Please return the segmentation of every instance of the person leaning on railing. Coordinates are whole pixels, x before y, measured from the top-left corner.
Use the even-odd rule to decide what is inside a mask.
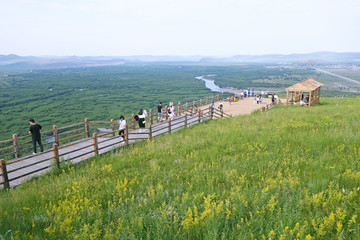
[[[42,126],[39,124],[35,123],[35,120],[33,119],[29,119],[30,129],[29,127],[29,132],[32,136],[33,149],[33,153],[31,154],[36,155],[37,153],[36,146],[36,142],[38,142],[41,152],[43,152],[43,146],[41,142],[41,137],[40,130],[42,130]]]
[[[124,137],[124,132],[126,124],[126,121],[123,115],[122,115],[118,118],[120,119],[119,122],[119,137],[120,135],[123,139]]]
[[[171,103],[170,101],[169,106],[170,119],[173,120],[175,113],[175,108],[172,101]]]
[[[145,127],[146,120],[145,119],[147,114],[146,110],[140,109],[139,114],[138,112],[138,117],[140,132],[142,132],[141,128],[142,129],[146,128]]]
[[[160,121],[160,123],[163,119],[162,112],[162,103],[161,101],[157,107],[158,115],[158,121]]]

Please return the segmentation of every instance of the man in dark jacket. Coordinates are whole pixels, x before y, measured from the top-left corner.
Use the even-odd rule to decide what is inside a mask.
[[[36,147],[36,142],[38,142],[41,152],[43,152],[43,146],[41,142],[41,137],[40,130],[42,130],[42,126],[36,123],[34,119],[29,119],[30,129],[29,127],[29,132],[32,136],[33,150],[33,155],[36,155],[37,152]]]

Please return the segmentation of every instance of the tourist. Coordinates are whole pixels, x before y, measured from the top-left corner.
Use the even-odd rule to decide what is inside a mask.
[[[231,106],[232,98],[232,97],[229,97],[229,103]]]
[[[244,96],[244,92],[242,90],[240,94],[241,100],[243,100]]]
[[[36,142],[38,142],[40,149],[41,152],[43,152],[43,146],[41,142],[41,135],[40,130],[42,130],[42,126],[36,123],[34,119],[29,119],[30,129],[29,127],[29,132],[32,136],[33,152],[32,154],[35,155],[37,154],[36,146]]]
[[[163,119],[162,114],[162,103],[161,101],[157,107],[158,115],[158,123],[160,121],[161,122],[163,120],[162,117]]]
[[[274,100],[275,104],[278,99],[278,97],[276,93],[274,96]]]
[[[195,116],[198,112],[198,108],[196,104],[195,104],[193,108],[193,113]]]
[[[268,98],[268,91],[266,89],[265,94],[265,98]]]
[[[214,112],[215,106],[214,102],[212,102],[211,107],[211,117],[212,117]]]
[[[274,95],[276,94],[272,94],[272,97],[271,99],[273,106],[275,102],[275,98]]]
[[[123,115],[122,114],[119,118],[119,131],[118,135],[121,136],[122,139],[124,139],[124,132],[126,125],[126,121]]]
[[[175,108],[172,101],[171,103],[170,101],[169,105],[169,109],[170,119],[173,120],[175,113]]]
[[[259,104],[262,104],[262,96],[260,94],[259,99]]]
[[[139,113],[138,114],[138,119],[140,131],[141,132],[143,131],[141,130],[145,128],[145,126],[146,121],[145,120],[146,116],[143,109],[140,109]]]

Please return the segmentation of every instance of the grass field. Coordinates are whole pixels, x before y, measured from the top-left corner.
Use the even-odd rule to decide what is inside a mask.
[[[360,239],[360,191],[360,117],[358,113],[360,98],[348,99],[322,99],[321,104],[308,108],[296,106],[280,106],[267,112],[208,122],[122,150],[98,157],[80,165],[64,167],[61,173],[55,173],[26,183],[14,190],[0,192],[0,239]]]

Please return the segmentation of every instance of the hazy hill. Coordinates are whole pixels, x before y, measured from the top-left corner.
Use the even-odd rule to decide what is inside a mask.
[[[104,66],[113,65],[119,65],[129,63],[290,63],[314,61],[321,63],[360,63],[360,53],[345,53],[323,52],[314,52],[316,53],[300,54],[293,54],[285,55],[279,54],[257,55],[238,55],[225,58],[197,56],[157,56],[145,55],[133,56],[74,56],[38,56],[40,57],[28,56],[25,57],[12,54],[10,55],[0,55],[0,68],[59,68],[82,67]]]
[[[245,62],[266,63],[273,63],[286,62],[290,63],[299,62],[314,61],[327,63],[330,62],[336,63],[341,62],[355,62],[360,63],[360,53],[346,53],[324,52],[314,52],[316,53],[300,54],[295,54],[283,55],[279,54],[259,55],[237,55],[232,57],[226,58],[212,58],[210,57],[201,59],[201,62]]]

